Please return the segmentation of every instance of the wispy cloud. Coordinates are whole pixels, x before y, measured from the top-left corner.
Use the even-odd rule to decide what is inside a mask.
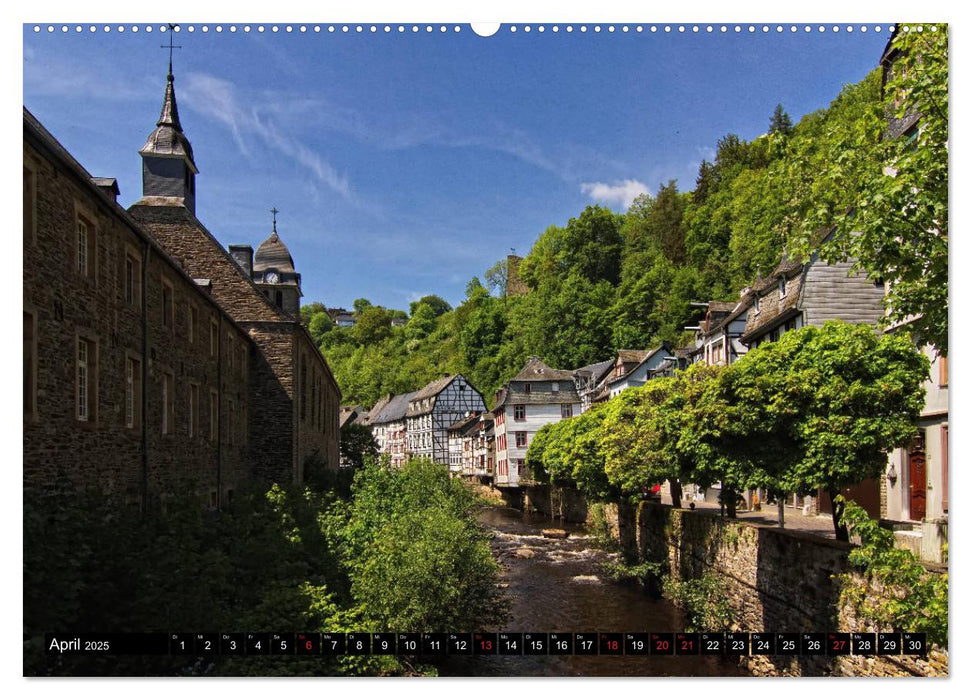
[[[580,185],[581,192],[588,195],[601,202],[609,204],[613,203],[622,205],[626,210],[638,195],[648,192],[648,186],[638,180],[628,179],[610,184],[599,182],[587,182]]]
[[[252,136],[265,146],[273,149],[294,161],[311,172],[318,182],[336,192],[349,201],[354,201],[354,194],[346,176],[340,173],[318,153],[302,141],[278,125],[270,109],[261,114],[257,107],[250,106],[241,98],[239,89],[229,81],[208,74],[192,73],[186,76],[182,94],[184,103],[227,127],[241,153],[247,156],[251,155]]]

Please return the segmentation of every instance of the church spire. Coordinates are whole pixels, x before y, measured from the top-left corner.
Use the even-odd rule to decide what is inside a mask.
[[[156,202],[175,202],[184,206],[194,213],[195,209],[195,175],[199,172],[194,160],[192,146],[183,132],[178,112],[172,67],[171,50],[175,46],[168,46],[170,53],[166,85],[161,113],[154,129],[139,152],[143,163],[143,200],[150,199]]]
[[[182,133],[182,127],[179,118],[174,86],[174,76],[172,70],[172,64],[170,59],[167,78],[167,84],[160,116],[156,126],[167,126],[171,127],[177,131]]]

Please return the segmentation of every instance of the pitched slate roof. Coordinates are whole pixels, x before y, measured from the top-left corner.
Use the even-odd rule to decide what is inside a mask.
[[[621,349],[617,351],[619,362],[625,365],[630,364],[638,364],[643,361],[650,351],[644,350]]]
[[[417,392],[411,392],[405,394],[395,395],[388,398],[385,402],[383,406],[376,405],[371,411],[369,423],[373,425],[378,424],[383,424],[405,419],[409,402],[414,399]]]
[[[497,392],[496,408],[509,404],[539,405],[544,404],[576,404],[580,402],[574,381],[573,371],[557,370],[550,368],[537,357],[530,357],[525,367]],[[544,389],[544,384],[558,382],[558,391],[552,391],[552,386]],[[530,391],[526,391],[526,384],[530,384]]]
[[[481,415],[479,412],[471,412],[471,414],[453,423],[447,428],[448,432],[463,432],[477,425]]]
[[[608,379],[606,384],[612,385],[624,380],[639,367],[644,364],[660,352],[670,354],[671,351],[666,343],[662,343],[662,345],[654,349],[643,351],[635,351],[638,352],[643,352],[643,358],[637,365],[622,375],[613,379]],[[625,351],[629,353],[634,351]]]
[[[573,371],[573,375],[588,375],[594,382],[598,382],[606,372],[608,372],[613,365],[614,359],[610,359],[600,362],[585,366]]]
[[[538,357],[533,356],[528,359],[526,364],[522,370],[511,381],[572,381],[573,377],[573,372],[565,370],[552,369],[547,365]]]

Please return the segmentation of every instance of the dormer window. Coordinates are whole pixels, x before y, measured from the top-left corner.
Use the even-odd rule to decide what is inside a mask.
[[[784,297],[787,292],[787,281],[784,275],[779,280],[779,292],[780,298]]]
[[[757,294],[754,298],[753,304],[753,308],[756,314],[760,312],[760,298]]]

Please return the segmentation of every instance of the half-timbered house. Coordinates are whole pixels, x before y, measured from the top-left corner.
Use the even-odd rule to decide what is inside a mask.
[[[448,375],[431,382],[416,393],[409,401],[406,416],[406,430],[409,454],[418,457],[425,457],[443,465],[449,465],[448,427],[471,412],[485,412],[486,406],[481,393],[460,374]]]

